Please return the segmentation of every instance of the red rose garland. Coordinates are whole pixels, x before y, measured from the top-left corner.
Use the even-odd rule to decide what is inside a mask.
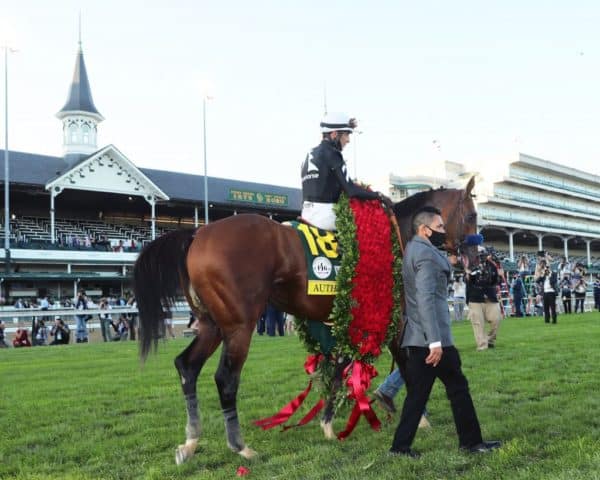
[[[359,251],[358,263],[355,272],[355,276],[352,280],[353,287],[352,296],[356,303],[352,309],[351,314],[353,319],[349,327],[349,335],[352,342],[358,349],[359,359],[368,356],[378,357],[381,352],[381,346],[385,340],[388,327],[391,320],[391,312],[393,305],[393,260],[390,221],[377,200],[367,202],[351,199],[350,206],[354,214],[356,227],[356,239]]]
[[[366,201],[350,200],[343,194],[335,207],[337,218],[338,241],[343,255],[340,270],[337,276],[337,292],[330,317],[334,322],[332,331],[336,344],[329,359],[320,354],[308,356],[305,367],[308,374],[322,376],[324,385],[331,385],[331,361],[335,359],[351,359],[343,374],[348,391],[345,396],[355,403],[344,431],[338,434],[338,439],[344,439],[352,432],[361,416],[365,416],[372,428],[379,430],[380,423],[371,407],[366,393],[377,372],[371,363],[381,354],[381,346],[393,337],[400,318],[401,276],[402,266],[399,239],[392,236],[390,220],[378,200]],[[264,430],[286,422],[298,409],[310,391],[312,384],[312,379],[307,388],[274,416],[254,422]],[[319,345],[308,333],[305,319],[297,319],[297,328],[309,351],[315,353],[320,351]],[[307,423],[323,408],[324,403],[321,399],[295,427]]]

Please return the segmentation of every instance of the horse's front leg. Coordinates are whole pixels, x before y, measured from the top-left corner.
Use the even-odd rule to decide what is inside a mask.
[[[344,370],[349,363],[349,360],[340,359],[336,366],[334,373],[331,390],[328,397],[322,418],[320,424],[326,439],[336,439],[332,424],[335,413],[337,393],[343,386],[343,381],[342,376]]]
[[[240,329],[230,336],[225,338],[219,365],[215,377],[220,399],[225,424],[227,444],[231,450],[248,459],[256,455],[255,451],[246,446],[241,434],[236,403],[241,371],[249,350],[251,332]]]

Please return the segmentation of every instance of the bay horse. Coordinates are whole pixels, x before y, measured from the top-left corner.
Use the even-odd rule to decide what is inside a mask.
[[[176,449],[176,464],[184,462],[194,454],[201,432],[196,386],[198,376],[205,362],[222,343],[222,351],[215,378],[225,423],[227,444],[231,450],[249,459],[256,454],[243,440],[237,414],[236,399],[242,369],[248,354],[251,338],[259,318],[268,301],[280,310],[301,318],[326,322],[332,309],[333,296],[307,296],[307,265],[298,232],[258,214],[243,214],[219,220],[195,230],[188,229],[169,232],[146,245],[137,259],[134,269],[134,288],[140,317],[140,357],[145,360],[152,346],[156,349],[166,313],[182,290],[197,320],[198,329],[196,338],[174,361],[180,378],[187,409],[186,441]],[[406,244],[410,237],[412,217],[416,210],[426,205],[435,206],[441,210],[447,229],[446,251],[462,256],[463,262],[476,263],[477,249],[464,243],[466,236],[477,232],[477,216],[471,193],[475,183],[472,177],[465,189],[440,189],[421,192],[395,205],[393,209],[401,234],[401,243]],[[332,437],[332,409],[327,408],[322,426],[327,436]],[[389,347],[398,359],[398,340]]]

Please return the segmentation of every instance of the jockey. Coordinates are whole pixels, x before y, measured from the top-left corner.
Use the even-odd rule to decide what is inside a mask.
[[[356,120],[343,113],[330,113],[325,115],[320,124],[322,135],[322,142],[309,152],[301,167],[303,202],[301,218],[316,227],[326,230],[336,230],[335,222],[336,218],[333,208],[343,190],[350,197],[366,200],[381,199],[381,194],[367,190],[354,184],[348,177],[345,161],[341,153],[343,149],[350,141],[350,135],[357,126]]]

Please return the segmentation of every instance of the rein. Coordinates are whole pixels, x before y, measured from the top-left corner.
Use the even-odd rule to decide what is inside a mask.
[[[400,229],[397,220],[396,216],[392,209],[388,209],[387,208],[389,217],[399,241],[400,248],[402,255],[403,257],[404,255],[404,244]]]
[[[464,243],[463,235],[464,225],[464,196],[462,191],[459,191],[460,195],[460,199],[458,207],[455,211],[454,217],[458,216],[457,240],[457,245],[446,249],[451,254],[457,256],[459,259],[461,256],[461,247]]]

